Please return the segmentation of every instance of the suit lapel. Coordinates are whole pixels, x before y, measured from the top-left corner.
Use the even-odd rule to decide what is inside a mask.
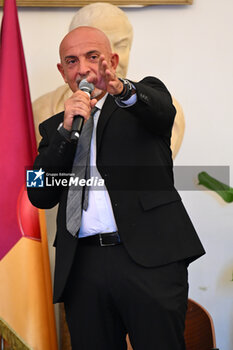
[[[100,116],[98,121],[97,130],[97,152],[99,150],[103,133],[106,126],[112,114],[118,107],[114,100],[112,96],[108,95],[101,111]]]

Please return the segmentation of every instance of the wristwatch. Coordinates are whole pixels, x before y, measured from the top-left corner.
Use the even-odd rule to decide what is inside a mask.
[[[120,78],[118,78],[123,84],[123,89],[121,93],[119,94],[113,95],[113,97],[117,100],[121,101],[125,101],[129,99],[136,91],[132,84],[129,80]]]

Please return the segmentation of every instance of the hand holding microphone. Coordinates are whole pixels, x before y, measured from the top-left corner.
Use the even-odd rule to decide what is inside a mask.
[[[84,117],[80,115],[75,115],[73,119],[73,121],[71,131],[71,141],[73,142],[77,142],[79,138],[83,127],[84,121]],[[94,89],[94,85],[91,83],[90,83],[85,79],[83,79],[79,84],[79,90],[80,90],[88,94],[89,98]]]

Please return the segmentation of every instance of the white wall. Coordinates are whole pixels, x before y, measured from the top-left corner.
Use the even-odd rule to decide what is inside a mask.
[[[154,75],[162,79],[183,107],[186,119],[186,130],[182,147],[175,161],[175,165],[228,165],[233,168],[232,148],[233,112],[232,102],[233,98],[233,0],[195,0],[192,6],[155,6],[144,8],[128,8],[124,9],[133,25],[135,31],[128,76],[136,81],[146,75]],[[216,329],[217,345],[222,350],[233,350],[233,284],[232,280],[233,268],[233,204],[226,204],[214,194],[204,191],[182,191],[182,197],[207,252],[206,256],[197,261],[190,266],[190,297],[204,305],[212,315]],[[77,9],[41,9],[19,9],[19,16],[27,64],[32,100],[60,85],[62,81],[56,69],[58,58],[58,46],[61,39],[66,33],[71,18]],[[231,186],[233,183],[233,177],[231,173]]]

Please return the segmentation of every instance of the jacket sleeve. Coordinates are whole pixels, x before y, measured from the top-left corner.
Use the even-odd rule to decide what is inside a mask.
[[[69,174],[72,169],[73,160],[76,148],[76,145],[72,144],[67,140],[57,131],[57,127],[46,121],[39,126],[39,130],[42,137],[38,150],[38,155],[35,160],[33,168],[35,170],[42,169],[45,173],[46,178],[46,173],[53,174],[58,174],[57,178],[59,178],[59,174],[62,173]],[[58,202],[61,194],[62,188],[61,186],[46,186],[39,188],[27,188],[28,192],[28,196],[30,200],[33,205],[39,208],[45,209],[49,209],[55,206]]]
[[[152,77],[146,77],[141,81],[137,83],[133,82],[136,88],[137,98],[137,102],[132,106],[127,108],[137,117],[141,119],[144,126],[148,128],[152,132],[161,135],[165,134],[172,129],[173,124],[176,113],[176,110],[172,103],[172,99],[170,94],[166,87],[159,79]]]

